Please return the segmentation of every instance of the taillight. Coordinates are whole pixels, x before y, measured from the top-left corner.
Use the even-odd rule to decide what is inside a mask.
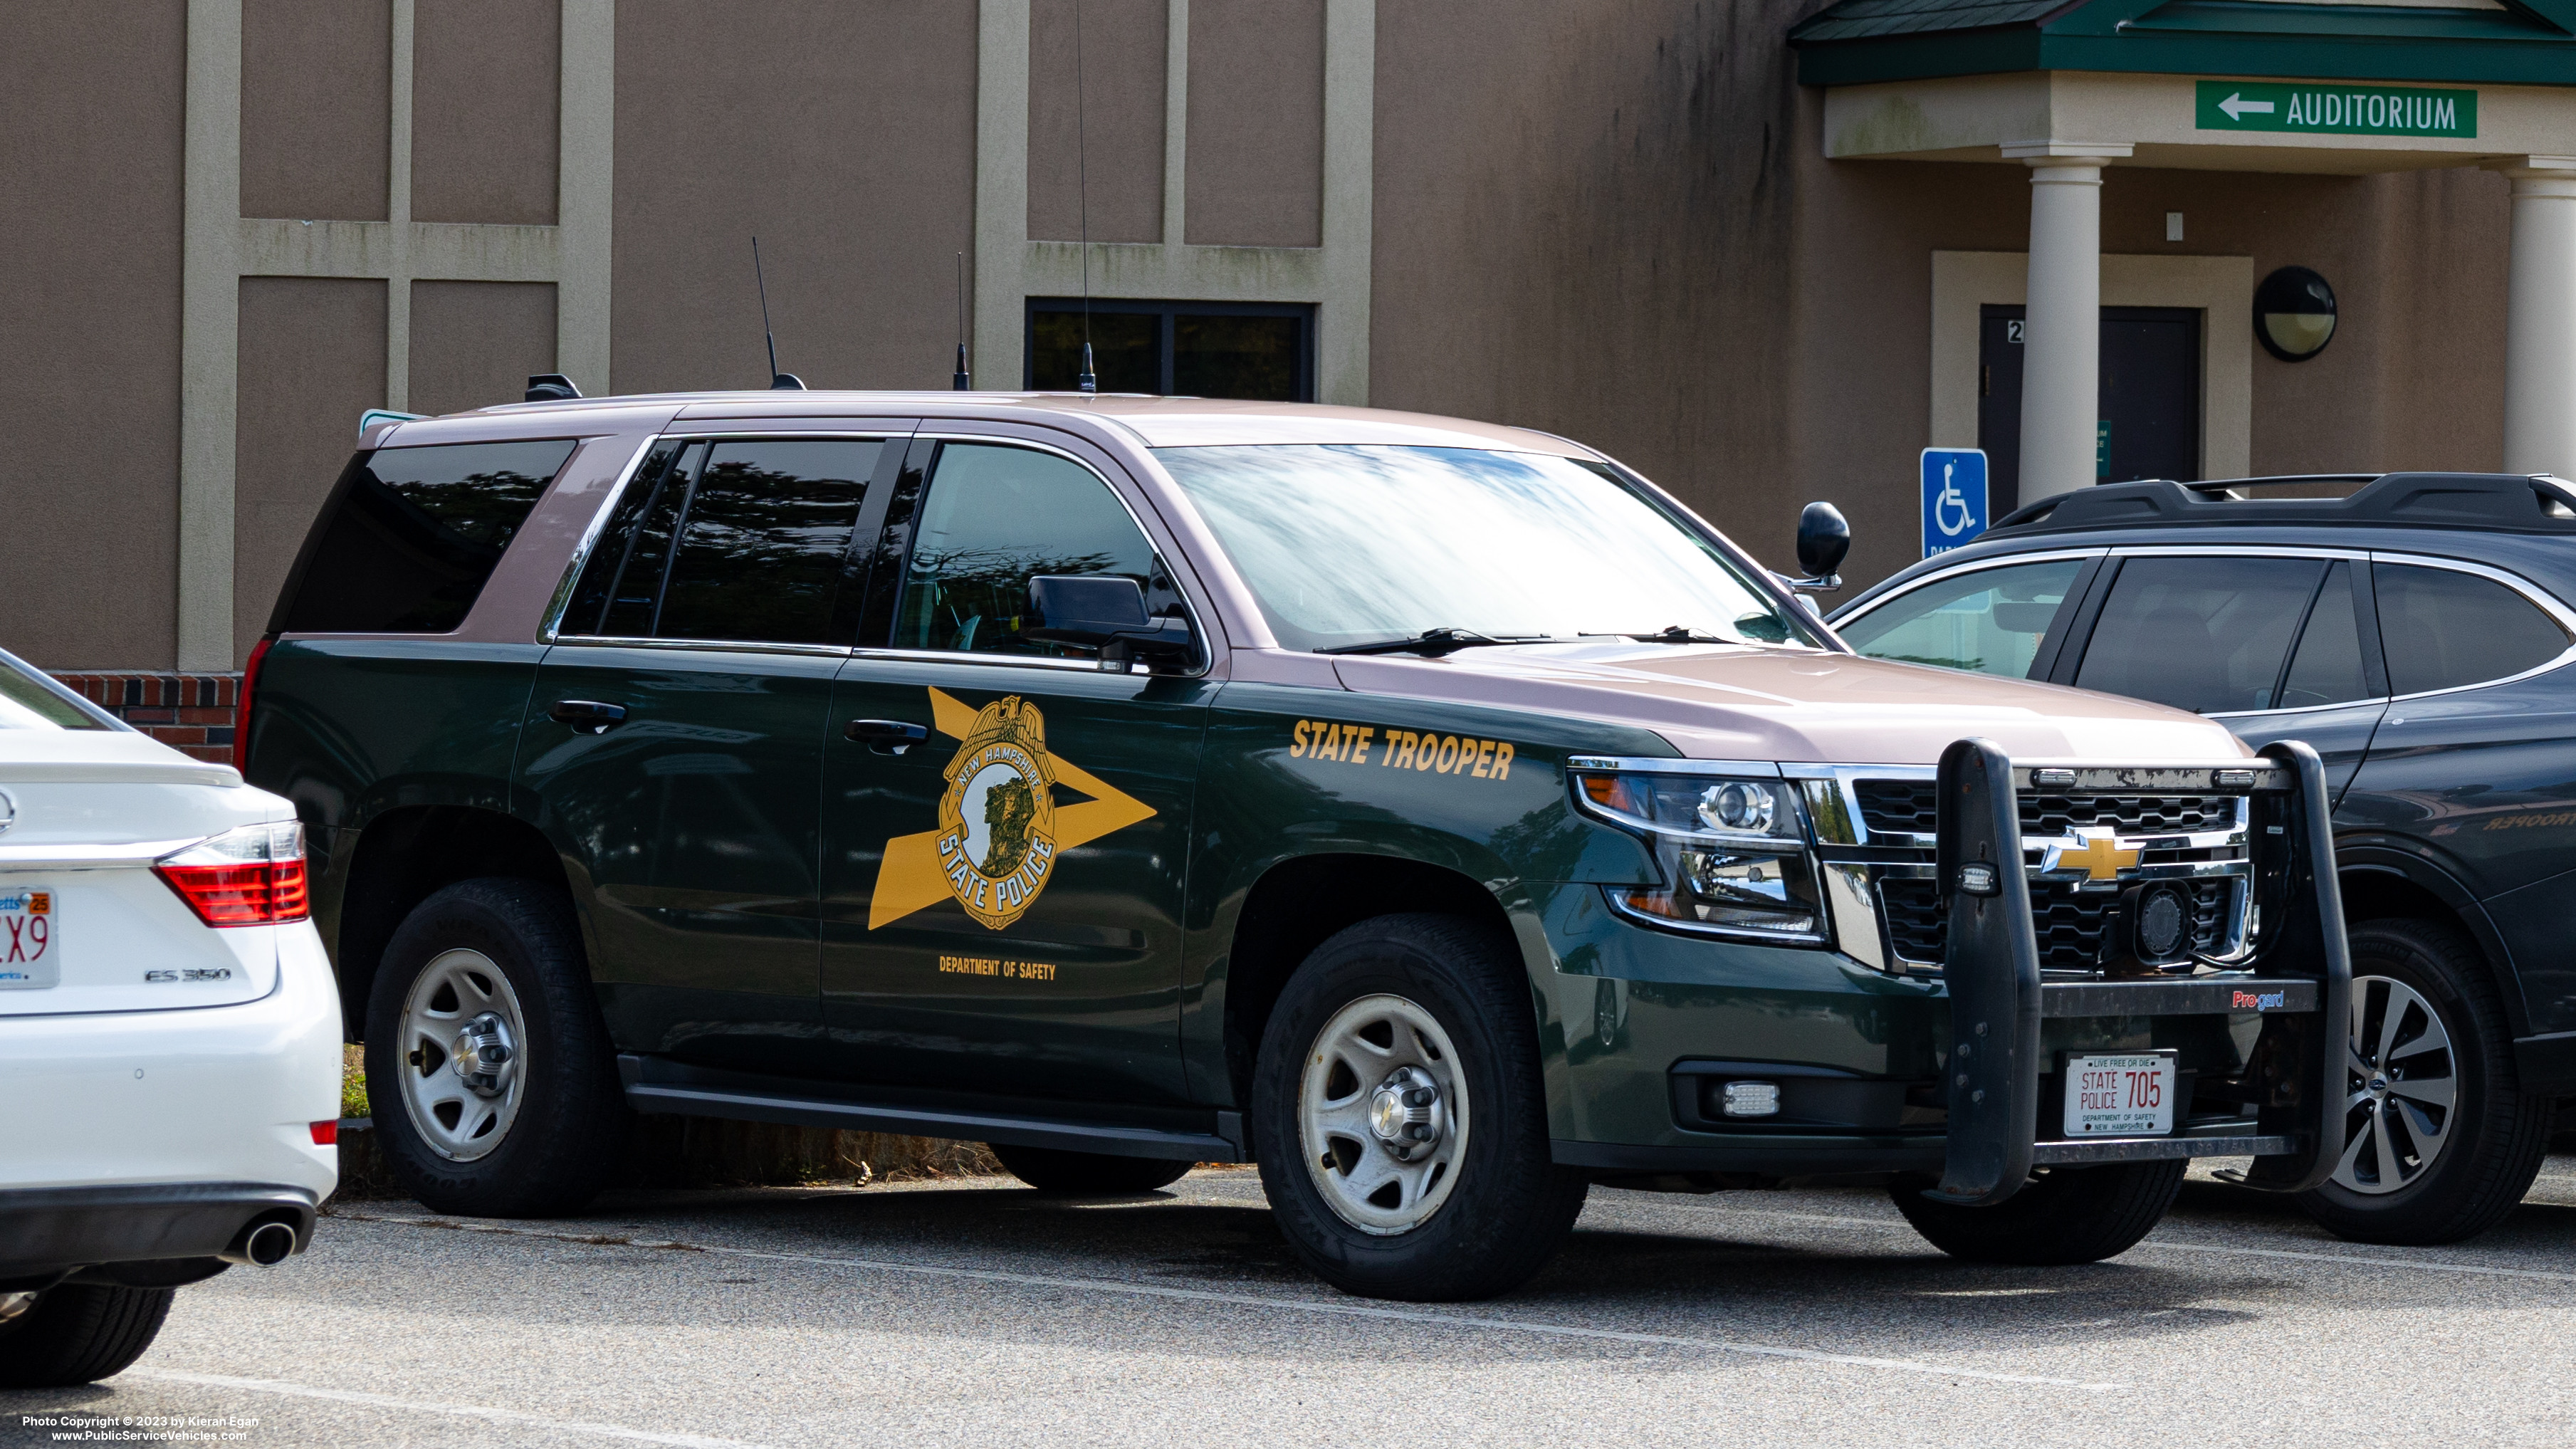
[[[243,826],[163,858],[153,868],[207,925],[221,928],[305,920],[309,914],[309,888],[300,823]]]
[[[324,1120],[310,1123],[310,1134],[314,1145],[337,1145],[338,1119]]]
[[[258,676],[265,658],[274,642],[274,636],[265,636],[256,643],[247,660],[237,692],[236,707],[236,720],[233,737],[232,762],[236,770],[246,775],[249,750],[253,696]]]

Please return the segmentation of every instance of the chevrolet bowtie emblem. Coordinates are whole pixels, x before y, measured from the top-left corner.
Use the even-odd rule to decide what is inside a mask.
[[[2077,850],[2058,846],[2053,869],[2083,868],[2092,880],[2105,881],[2117,880],[2120,869],[2135,865],[2141,857],[2140,849],[2123,847],[2109,833],[2083,836],[2083,849]]]

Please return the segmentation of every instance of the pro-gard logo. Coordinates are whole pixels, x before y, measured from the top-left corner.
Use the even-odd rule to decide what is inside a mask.
[[[1034,904],[1054,875],[1062,853],[1154,816],[1155,810],[1048,749],[1042,711],[1018,696],[1003,697],[976,709],[935,688],[928,690],[937,731],[962,742],[946,767],[934,830],[887,840],[870,906],[869,930],[952,898],[977,922],[997,932],[1011,926]],[[1059,806],[1054,799],[1058,786],[1089,798]]]

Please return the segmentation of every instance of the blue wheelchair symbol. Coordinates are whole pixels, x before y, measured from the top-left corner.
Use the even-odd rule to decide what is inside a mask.
[[[1922,554],[1925,558],[1964,545],[1981,535],[1989,524],[1987,458],[1980,449],[1925,449],[1921,454]]]

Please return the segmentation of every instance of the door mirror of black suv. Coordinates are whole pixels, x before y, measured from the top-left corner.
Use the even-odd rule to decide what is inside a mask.
[[[1028,582],[1029,599],[1039,622],[1022,630],[1026,638],[1100,649],[1103,666],[1123,667],[1130,658],[1143,660],[1149,668],[1186,667],[1196,658],[1196,644],[1187,619],[1147,616],[1141,585],[1124,576],[1032,576]]]
[[[1796,533],[1796,551],[1800,568],[1805,577],[1794,582],[1793,586],[1824,589],[1838,589],[1840,582],[1835,572],[1848,553],[1851,542],[1850,528],[1843,515],[1830,502],[1810,502],[1802,511]]]

